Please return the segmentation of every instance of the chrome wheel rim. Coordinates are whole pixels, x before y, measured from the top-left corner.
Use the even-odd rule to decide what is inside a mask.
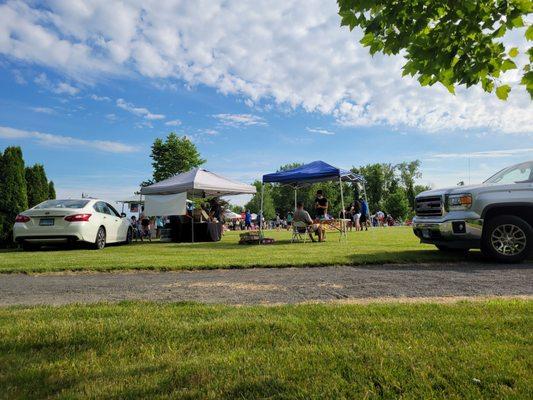
[[[519,227],[513,224],[502,224],[504,225],[497,226],[492,233],[491,238],[491,243],[495,251],[506,256],[513,256],[519,254],[526,248],[527,240],[525,232]]]
[[[97,246],[100,250],[101,249],[105,246],[105,231],[102,229],[101,228],[98,232],[97,239]]]

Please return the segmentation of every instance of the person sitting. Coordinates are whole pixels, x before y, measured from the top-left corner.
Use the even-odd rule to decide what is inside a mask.
[[[306,231],[309,235],[312,241],[315,242],[313,235],[314,232],[318,237],[319,242],[322,242],[323,238],[323,231],[319,224],[315,224],[308,212],[304,210],[303,203],[301,201],[297,203],[297,208],[293,216],[293,223],[302,222],[307,225]],[[299,233],[304,233],[303,231]]]
[[[144,237],[145,238],[149,239],[150,242],[151,240],[150,223],[150,219],[148,218],[143,214],[142,213],[140,218],[141,222],[141,231],[140,238],[142,242]]]
[[[318,219],[326,219],[328,214],[328,206],[329,206],[327,198],[323,195],[323,191],[319,189],[316,193],[315,204],[315,217]]]

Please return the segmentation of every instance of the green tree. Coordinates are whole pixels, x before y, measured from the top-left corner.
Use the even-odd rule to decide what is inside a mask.
[[[51,181],[48,184],[48,198],[51,199],[56,199],[56,193],[54,183],[55,182]]]
[[[402,184],[405,189],[406,194],[410,207],[414,207],[414,200],[416,196],[415,189],[415,180],[421,178],[422,175],[419,170],[420,164],[419,160],[408,162],[403,162],[397,165],[397,169],[398,169],[400,173],[400,177]]]
[[[25,172],[25,178],[27,190],[28,204],[29,207],[32,207],[48,199],[49,199],[49,185],[43,165],[39,164],[36,164],[30,167],[26,167]]]
[[[348,26],[351,31],[357,26],[363,30],[364,36],[359,42],[368,48],[372,55],[378,52],[389,55],[402,53],[407,61],[403,67],[403,75],[416,76],[422,87],[440,82],[453,94],[457,85],[481,85],[485,91],[492,92],[495,87],[498,98],[505,100],[511,89],[509,85],[503,84],[499,81],[500,74],[508,70],[518,68],[516,56],[520,53],[516,47],[506,50],[500,39],[509,31],[524,27],[525,37],[529,41],[533,40],[533,26],[525,26],[526,17],[533,11],[533,2],[529,0],[470,0],[462,1],[440,0],[337,0],[341,19],[341,26]],[[533,47],[529,47],[527,51],[529,61],[523,64],[522,83],[533,99]]]
[[[407,197],[405,192],[402,188],[398,188],[395,192],[391,193],[385,200],[383,205],[386,212],[391,215],[396,219],[400,219],[403,220],[408,214],[410,209]]]
[[[272,189],[272,185],[266,183],[264,186],[263,211],[263,215],[266,220],[273,219],[276,213],[271,193]],[[259,213],[261,209],[261,187],[262,183],[260,181],[256,181],[252,184],[256,187],[257,192],[253,196],[251,200],[245,205],[245,209],[249,209],[253,213]]]
[[[0,221],[2,225],[0,227],[0,243],[8,245],[11,241],[11,236],[12,228],[16,215],[22,211],[28,208],[28,203],[25,178],[25,171],[22,153],[20,147],[7,147],[4,151],[3,155],[0,159]]]
[[[168,178],[176,174],[188,171],[205,163],[206,160],[202,159],[195,145],[186,136],[180,137],[174,133],[170,133],[165,140],[158,138],[153,142],[151,154],[153,170],[153,181],[158,182]]]

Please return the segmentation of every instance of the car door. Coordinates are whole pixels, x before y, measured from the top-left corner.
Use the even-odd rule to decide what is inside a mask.
[[[113,206],[108,203],[106,203],[107,208],[110,210],[114,224],[114,231],[116,232],[115,241],[122,242],[126,240],[128,228],[129,228],[129,223],[126,219],[122,218],[118,212]]]
[[[94,208],[97,212],[106,231],[106,239],[107,243],[116,242],[117,232],[116,224],[113,217],[112,212],[106,204],[107,203],[99,201],[95,204]]]

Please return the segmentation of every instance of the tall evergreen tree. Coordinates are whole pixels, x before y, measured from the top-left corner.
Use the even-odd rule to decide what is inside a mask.
[[[48,184],[48,199],[56,199],[56,193],[54,183],[55,182],[51,181]]]
[[[48,199],[49,199],[49,186],[45,171],[43,165],[39,164],[36,164],[30,167],[26,167],[25,174],[27,189],[28,203],[29,207],[32,207]]]
[[[0,242],[5,243],[10,241],[12,227],[16,215],[28,207],[28,203],[26,187],[24,161],[23,162],[22,152],[20,147],[7,147],[4,152],[0,162],[0,217],[2,224],[0,228]]]

